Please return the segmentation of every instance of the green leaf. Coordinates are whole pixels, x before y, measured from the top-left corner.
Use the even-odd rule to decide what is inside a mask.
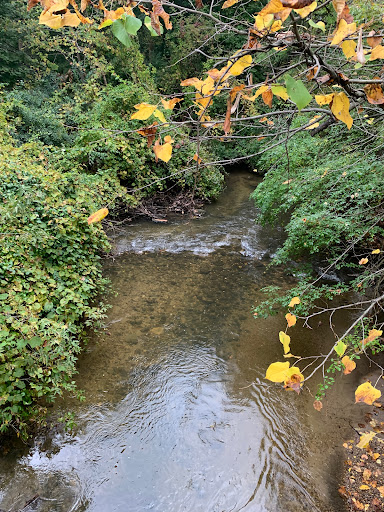
[[[309,24],[311,27],[319,29],[325,32],[325,26],[324,22],[320,21],[316,23],[314,21],[310,20],[308,20]]]
[[[150,17],[146,16],[145,15],[144,24],[149,31],[153,37],[157,37],[158,35],[151,25],[151,21]],[[162,35],[163,33],[163,27],[160,23],[160,31]]]
[[[4,300],[8,297],[8,293],[4,293],[0,294],[0,300]]]
[[[340,341],[335,345],[334,349],[337,354],[339,357],[343,356],[347,347],[347,346],[344,342]]]
[[[42,344],[42,339],[40,337],[36,336],[34,337],[32,337],[29,341],[28,339],[28,344],[32,347],[30,348],[35,348]]]
[[[297,80],[293,79],[290,75],[287,75],[285,80],[286,84],[287,92],[289,97],[298,107],[299,111],[309,104],[312,99],[312,97],[306,88],[301,80]]]
[[[141,20],[132,16],[126,16],[113,22],[112,27],[112,31],[114,35],[124,46],[129,47],[131,46],[131,36],[136,35],[142,24]]]
[[[125,30],[131,35],[136,35],[138,31],[141,27],[142,25],[142,21],[136,17],[127,15],[124,20],[124,22]]]

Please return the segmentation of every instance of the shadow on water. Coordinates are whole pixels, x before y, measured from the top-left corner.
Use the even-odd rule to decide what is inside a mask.
[[[298,397],[264,380],[266,366],[282,358],[277,333],[286,324],[282,316],[256,321],[252,318],[251,307],[265,296],[259,290],[271,283],[287,289],[295,281],[282,270],[266,268],[266,256],[276,250],[282,235],[254,223],[255,209],[247,199],[258,179],[245,173],[237,173],[229,177],[228,190],[216,204],[208,206],[204,218],[192,220],[179,219],[163,225],[142,222],[128,228],[116,241],[116,259],[106,263],[106,271],[119,295],[113,298],[106,332],[90,341],[79,362],[78,386],[86,391],[87,402],[81,404],[68,399],[56,405],[55,414],[73,409],[78,427],[74,436],[53,431],[37,437],[32,448],[12,449],[0,458],[1,508],[17,511],[33,496],[40,495],[24,512],[110,512],[114,511],[199,512],[249,512],[344,511],[343,504],[335,491],[341,466],[339,447],[343,438],[351,435],[348,421],[352,414],[353,379],[340,379],[321,414],[312,408],[313,397],[307,392]],[[332,342],[329,333],[320,327],[310,331],[295,327],[291,350],[302,355],[318,353]],[[341,317],[340,328],[347,320]]]

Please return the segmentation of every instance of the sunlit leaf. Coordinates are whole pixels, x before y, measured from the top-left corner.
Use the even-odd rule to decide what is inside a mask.
[[[356,23],[352,23],[348,24],[344,19],[341,19],[339,25],[335,34],[331,42],[331,45],[337,45],[350,35],[356,32],[357,28],[356,27]]]
[[[263,15],[260,14],[255,17],[255,27],[260,31],[267,29],[272,26],[274,20],[274,16],[273,14],[269,14]]]
[[[379,254],[381,252],[380,249],[377,249],[373,250],[371,254]]]
[[[232,61],[228,61],[227,68],[228,66],[229,71],[233,76],[237,76],[241,74],[244,70],[245,68],[249,67],[252,63],[252,59],[251,55],[245,55],[236,60],[232,66]],[[232,58],[235,59],[236,57],[236,53]]]
[[[312,3],[305,7],[300,9],[294,9],[294,10],[301,18],[305,18],[306,17],[312,12],[316,9],[317,5],[317,1],[313,1]]]
[[[358,387],[355,392],[355,403],[365,403],[371,406],[375,401],[381,397],[381,392],[377,389],[372,386],[370,382],[365,382]]]
[[[338,356],[341,357],[342,357],[346,350],[347,346],[344,342],[340,340],[335,346],[334,349]]]
[[[311,94],[308,91],[301,80],[297,80],[293,79],[290,75],[286,75],[286,80],[285,78],[286,84],[287,92],[290,99],[296,104],[299,111],[309,104],[311,102],[312,98]]]
[[[363,265],[367,264],[369,260],[367,259],[369,258],[361,258],[359,261],[359,265]]]
[[[274,14],[279,12],[283,10],[284,8],[280,0],[270,0],[270,1],[259,13],[260,16],[265,16],[269,14]]]
[[[283,345],[284,350],[284,354],[288,354],[290,350],[290,336],[285,333],[282,331],[279,332],[279,337],[280,341]]]
[[[295,325],[297,320],[295,315],[291,314],[292,313],[287,313],[285,316],[286,319],[288,324],[288,327],[291,327]]]
[[[161,99],[164,109],[169,110],[173,110],[176,104],[184,100],[182,99],[184,98],[172,98],[174,99],[167,100]]]
[[[147,119],[152,115],[157,108],[157,105],[153,105],[146,103],[142,103],[134,106],[134,108],[138,110],[138,111],[131,115],[130,119],[146,120]]]
[[[223,9],[225,9],[231,7],[240,1],[238,0],[226,0],[223,5],[222,8]]]
[[[91,223],[99,222],[107,216],[109,212],[107,208],[103,208],[90,215],[87,220],[88,224],[93,224]]]
[[[77,27],[81,23],[79,17],[75,13],[71,13],[68,9],[64,14],[53,14],[49,11],[45,12],[43,11],[39,18],[39,24],[43,24],[51,28],[56,30],[66,26],[71,27]]]
[[[309,126],[304,129],[309,130],[311,130],[318,127],[320,123],[315,121],[321,117],[321,115],[316,115],[307,122],[311,124]]]
[[[353,119],[350,114],[349,111],[350,102],[349,99],[343,91],[339,93],[335,93],[333,99],[331,107],[332,112],[335,117],[347,125],[347,128],[350,129],[353,123]]]
[[[357,448],[364,449],[368,448],[369,446],[370,441],[376,436],[376,433],[374,432],[367,432],[360,436],[360,440],[358,444],[356,444]]]
[[[292,308],[293,307],[296,305],[300,304],[300,298],[297,296],[296,296],[292,298],[290,302],[288,307]]]
[[[165,118],[163,113],[160,110],[156,109],[153,113],[154,116],[159,119],[162,123],[166,123],[166,118]]]
[[[276,362],[271,364],[267,369],[265,378],[273,382],[280,383],[285,381],[287,377],[287,372],[289,368],[290,364],[288,361],[286,362]]]
[[[355,361],[352,360],[348,357],[350,356],[344,356],[341,361],[345,368],[343,373],[346,375],[350,374],[356,367],[356,365]]]

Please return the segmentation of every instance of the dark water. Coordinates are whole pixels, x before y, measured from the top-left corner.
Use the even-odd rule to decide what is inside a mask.
[[[295,280],[283,270],[266,269],[268,255],[275,251],[282,236],[279,231],[261,227],[254,223],[255,210],[248,198],[258,179],[244,172],[230,176],[227,191],[217,203],[208,207],[203,219],[175,220],[166,225],[143,223],[128,227],[116,241],[116,253],[125,253],[106,263],[106,271],[119,295],[112,297],[107,332],[92,339],[79,361],[78,386],[86,391],[87,402],[79,403],[69,398],[55,406],[53,414],[58,416],[70,410],[74,411],[77,427],[72,436],[54,428],[38,436],[32,447],[5,447],[0,460],[0,507],[13,512],[21,509],[33,496],[40,496],[23,510],[45,512],[140,512],[249,512],[344,511],[343,504],[337,493],[342,468],[341,447],[344,438],[352,436],[348,421],[356,411],[353,406],[354,375],[341,379],[332,391],[321,414],[312,408],[313,398],[307,390],[300,397],[264,380],[265,370],[270,363],[283,358],[277,332],[286,325],[282,315],[255,322],[250,308],[265,296],[259,289],[268,285],[291,286]],[[312,331],[295,326],[291,335],[293,352],[302,355],[319,353],[334,341],[325,328],[315,325]],[[347,319],[340,318],[340,328]]]

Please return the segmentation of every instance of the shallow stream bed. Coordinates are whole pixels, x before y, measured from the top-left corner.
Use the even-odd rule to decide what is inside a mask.
[[[295,279],[284,270],[267,268],[270,257],[283,239],[280,231],[262,227],[253,222],[257,212],[248,198],[259,178],[239,171],[229,177],[227,190],[216,203],[208,206],[202,219],[173,219],[167,224],[140,222],[125,229],[115,241],[115,257],[106,262],[105,271],[118,295],[109,298],[112,305],[107,322],[107,331],[91,339],[79,361],[78,386],[85,390],[86,402],[80,403],[70,398],[56,403],[52,414],[57,416],[73,410],[77,427],[72,435],[53,428],[37,436],[32,446],[19,445],[3,448],[0,459],[0,509],[17,512],[34,496],[39,496],[22,511],[55,512],[300,512],[341,512],[346,510],[337,490],[342,471],[342,442],[352,434],[349,421],[357,415],[352,396],[359,374],[341,378],[330,394],[321,413],[312,409],[313,397],[307,390],[299,396],[265,380],[265,370],[271,362],[282,360],[282,347],[278,339],[278,331],[286,326],[283,314],[264,320],[254,320],[251,307],[266,296],[259,289],[273,284],[287,289]],[[312,331],[296,326],[292,331],[292,352],[303,355],[318,354],[334,341],[325,325],[319,326],[316,322]],[[338,318],[340,330],[348,318]]]

